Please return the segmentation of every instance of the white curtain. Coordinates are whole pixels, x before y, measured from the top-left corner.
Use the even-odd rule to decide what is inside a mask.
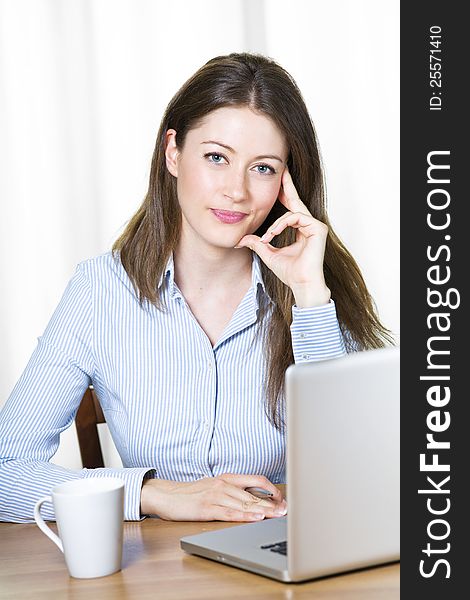
[[[0,311],[1,354],[0,369],[0,406],[12,390],[78,261],[108,250],[145,194],[152,150],[163,109],[178,87],[210,57],[235,51],[257,51],[268,54],[290,71],[302,91],[317,128],[326,169],[331,220],[336,230],[357,258],[385,324],[399,334],[399,134],[398,129],[399,1],[351,0],[232,0],[216,3],[205,0],[0,0],[0,258],[1,280]],[[67,466],[80,466],[73,431],[64,437],[56,461]]]

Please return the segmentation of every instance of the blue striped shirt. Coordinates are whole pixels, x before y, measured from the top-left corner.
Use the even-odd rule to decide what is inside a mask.
[[[258,256],[253,253],[252,284],[214,347],[194,317],[174,280],[174,265],[171,257],[161,281],[165,312],[147,302],[141,304],[130,280],[119,259],[108,253],[80,263],[27,366],[0,414],[0,520],[31,522],[35,501],[65,480],[89,477],[118,476],[125,480],[125,519],[140,520],[140,491],[145,475],[178,481],[188,481],[227,473],[263,474],[274,483],[283,483],[285,476],[285,438],[269,422],[265,413],[263,335],[256,335],[259,325],[257,309],[266,301],[268,321],[273,306],[265,290]],[[58,448],[60,435],[73,421],[82,396],[90,382],[94,386],[123,465],[122,469],[69,470],[48,462]],[[295,362],[315,361],[345,354],[344,342],[338,325],[334,301],[326,305],[313,308],[292,307],[291,335]],[[53,509],[46,503],[43,509],[45,518],[54,519]]]

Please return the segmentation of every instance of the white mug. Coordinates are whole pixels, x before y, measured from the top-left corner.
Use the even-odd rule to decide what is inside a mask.
[[[116,478],[87,478],[65,482],[53,488],[51,495],[42,498],[35,504],[34,517],[38,526],[59,548],[64,554],[67,567],[71,576],[78,578],[91,578],[109,575],[121,569],[123,520],[124,486],[123,480]],[[45,502],[53,503],[58,529],[59,537],[47,526],[40,513],[41,505]]]

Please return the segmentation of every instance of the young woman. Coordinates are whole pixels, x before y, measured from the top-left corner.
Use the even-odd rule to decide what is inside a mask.
[[[0,519],[30,522],[35,501],[58,483],[73,478],[119,476],[126,480],[125,517],[132,521],[150,513],[172,520],[254,520],[286,514],[286,503],[274,484],[285,481],[285,459],[283,381],[288,364],[337,357],[348,351],[380,347],[392,340],[380,323],[358,267],[329,225],[325,209],[323,177],[315,132],[302,96],[290,75],[275,62],[263,56],[244,53],[217,57],[205,64],[181,88],[168,105],[158,133],[147,196],[111,252],[80,264],[23,374],[0,414]],[[85,389],[93,383],[125,468],[72,471],[48,463],[58,446],[60,433],[71,425]],[[273,493],[272,500],[258,500],[246,489],[255,485]]]

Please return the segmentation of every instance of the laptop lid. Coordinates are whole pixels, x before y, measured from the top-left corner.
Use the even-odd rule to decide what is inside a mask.
[[[286,373],[287,418],[288,572],[291,579],[296,580],[397,560],[399,553],[399,347],[353,353],[338,359],[290,366]]]

